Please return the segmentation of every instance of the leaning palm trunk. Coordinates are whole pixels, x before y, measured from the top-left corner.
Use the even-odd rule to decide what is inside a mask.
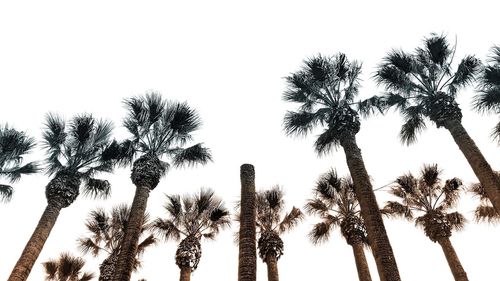
[[[238,275],[238,281],[256,281],[256,261],[257,257],[256,248],[256,217],[255,194],[255,174],[254,167],[249,164],[243,164],[240,169],[241,189],[241,207],[240,220],[239,243]]]
[[[27,280],[32,268],[38,257],[51,231],[55,224],[63,205],[57,201],[54,200],[49,202],[45,210],[40,219],[38,224],[24,249],[11,274],[8,281],[22,281]]]
[[[468,281],[468,278],[466,273],[450,241],[449,238],[442,238],[438,240],[438,242],[442,248],[453,275],[455,280],[456,281]]]
[[[111,281],[114,273],[118,257],[117,253],[113,253],[109,256],[100,264],[99,269],[100,270],[99,281]]]
[[[473,170],[475,174],[484,188],[486,193],[497,213],[500,213],[500,182],[493,171],[491,167],[484,157],[481,152],[463,126],[459,120],[450,120],[445,123],[445,128],[448,129],[459,148],[463,153]]]
[[[344,149],[346,157],[347,164],[355,186],[355,193],[360,205],[361,214],[367,228],[368,237],[376,263],[379,275],[382,281],[400,281],[399,273],[390,242],[388,238],[382,218],[371,183],[362,158],[361,151],[356,143],[355,136],[346,136],[341,141],[341,145]]]
[[[372,281],[367,261],[364,252],[363,245],[361,242],[357,242],[352,245],[353,252],[355,260],[356,266],[358,272],[358,276],[360,281]]]
[[[190,281],[191,272],[191,268],[189,267],[181,267],[180,272],[180,281]]]
[[[271,254],[268,254],[265,261],[267,266],[268,280],[269,281],[279,281],[278,262],[276,255],[269,253]]]
[[[143,220],[147,205],[150,189],[146,186],[136,186],[136,191],[131,208],[127,224],[127,228],[124,235],[122,243],[120,247],[120,253],[118,257],[113,280],[120,281],[130,280],[133,269],[135,256],[136,256],[140,234],[140,230],[143,224]]]

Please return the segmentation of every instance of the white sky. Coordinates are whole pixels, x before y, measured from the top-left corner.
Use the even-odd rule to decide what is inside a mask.
[[[330,1],[254,1],[247,3],[213,0],[209,1],[91,1],[1,1],[0,6],[0,119],[39,138],[44,114],[51,110],[69,117],[76,113],[86,112],[115,121],[117,136],[125,136],[120,124],[125,112],[121,103],[123,98],[153,90],[160,91],[168,99],[186,100],[199,111],[205,125],[195,136],[213,150],[214,162],[204,167],[171,171],[151,194],[148,209],[153,217],[165,215],[162,208],[165,194],[195,192],[202,186],[214,188],[231,208],[240,195],[239,166],[244,163],[255,164],[258,189],[282,184],[289,205],[303,206],[318,175],[335,166],[341,175],[347,173],[344,155],[339,151],[318,160],[312,148],[313,138],[295,139],[284,136],[281,123],[285,110],[294,108],[280,100],[285,86],[283,77],[299,69],[303,59],[316,53],[333,54],[341,50],[351,59],[362,60],[364,68],[361,98],[382,92],[370,79],[378,62],[394,46],[410,51],[420,45],[422,38],[432,32],[448,34],[451,41],[458,37],[457,59],[472,53],[484,60],[492,44],[500,44],[498,32],[498,3],[483,1],[461,4],[457,1],[419,1],[409,5],[399,1],[345,1],[341,4]],[[401,123],[398,113],[364,120],[358,139],[369,174],[373,177],[374,187],[382,186],[407,171],[417,172],[424,163],[438,163],[445,171],[445,179],[457,176],[470,183],[477,180],[447,131],[430,128],[421,136],[417,145],[406,147],[400,145],[397,136]],[[331,241],[319,247],[312,246],[305,236],[317,218],[308,217],[301,227],[284,237],[285,254],[279,262],[281,280],[357,279],[352,251],[338,233],[332,236]],[[44,190],[48,177],[40,175],[25,178],[17,184],[13,200],[0,206],[0,280],[6,280],[46,205]],[[57,257],[62,250],[77,253],[76,238],[85,232],[84,221],[89,211],[97,206],[110,207],[116,203],[131,202],[134,192],[127,168],[107,177],[113,185],[113,195],[108,201],[92,201],[83,197],[62,212],[28,280],[42,280],[44,275],[41,262]],[[397,220],[385,220],[387,229],[403,280],[453,280],[441,249],[410,223]],[[464,232],[454,234],[451,239],[471,280],[491,280],[496,272],[500,227],[470,223]],[[192,276],[193,280],[235,280],[237,275],[237,247],[232,241],[232,231],[224,231],[215,242],[203,242],[203,254],[199,267]],[[463,123],[494,169],[499,169],[498,147],[488,136],[498,118],[494,116],[481,116],[469,110],[473,90],[460,93],[459,101],[464,111]],[[146,278],[150,281],[178,278],[179,271],[174,260],[176,244],[169,241],[147,251],[144,256],[145,267],[132,279]],[[474,202],[467,196],[459,210],[471,219]],[[258,260],[258,280],[267,280],[265,264]],[[373,279],[377,280],[376,268],[371,253],[367,253]],[[96,271],[99,261],[88,257],[88,269]],[[380,205],[389,198],[381,190],[376,193]]]

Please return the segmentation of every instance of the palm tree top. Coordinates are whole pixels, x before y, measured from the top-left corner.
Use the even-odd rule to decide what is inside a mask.
[[[220,230],[230,226],[230,217],[229,213],[221,199],[216,197],[213,190],[202,188],[198,193],[190,195],[184,195],[181,199],[181,195],[167,195],[167,201],[164,207],[167,212],[167,218],[158,218],[153,223],[153,229],[157,231],[166,241],[171,240],[178,241],[181,239],[181,235],[185,237],[190,237],[214,239]]]
[[[88,281],[94,279],[94,274],[92,273],[86,272],[82,274],[81,271],[85,264],[85,261],[79,257],[75,257],[68,253],[62,253],[57,260],[50,260],[42,264],[46,273],[46,281],[64,281],[68,280],[83,281]]]
[[[101,196],[108,197],[110,190],[109,182],[93,178],[96,174],[103,172],[111,172],[118,156],[117,154],[112,152],[117,149],[118,143],[110,141],[113,127],[111,122],[103,120],[97,120],[90,114],[84,114],[76,115],[67,121],[58,115],[53,113],[46,114],[45,126],[43,132],[43,140],[42,145],[46,150],[47,155],[45,159],[45,169],[48,175],[61,174],[68,174],[76,176],[84,180],[85,184],[84,193],[90,196],[96,197]]]
[[[6,178],[11,183],[15,183],[20,179],[22,175],[37,173],[40,169],[36,162],[30,162],[23,165],[23,159],[25,155],[31,152],[35,145],[35,140],[31,137],[27,136],[25,132],[17,131],[6,124],[0,127],[0,178]],[[13,189],[11,185],[0,184],[0,201],[8,201],[12,198]]]

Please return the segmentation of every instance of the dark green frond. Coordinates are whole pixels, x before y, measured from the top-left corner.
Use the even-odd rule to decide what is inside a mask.
[[[202,164],[202,165],[206,164],[212,160],[210,149],[203,146],[204,145],[200,143],[190,147],[180,150],[176,152],[173,158],[173,165],[177,167],[192,166],[198,164]]]
[[[498,122],[494,127],[490,135],[491,137],[499,143],[500,143],[500,122]]]
[[[322,116],[318,112],[314,113],[305,111],[294,112],[289,110],[285,115],[283,124],[286,135],[291,135],[304,136],[310,133],[321,121]]]
[[[12,186],[8,185],[0,184],[0,202],[7,202],[11,200],[13,194],[13,190]]]
[[[367,117],[374,114],[378,111],[379,113],[383,114],[384,112],[387,108],[386,99],[383,97],[378,96],[374,96],[365,100],[357,102],[358,110],[357,110],[362,116]]]
[[[404,144],[409,145],[416,142],[418,136],[420,132],[424,130],[426,126],[423,113],[423,108],[419,106],[411,106],[406,108],[402,111],[404,119],[404,123],[401,128],[400,133],[400,139]]]
[[[2,169],[0,169],[0,176],[2,176],[6,177],[9,181],[13,183],[18,181],[21,177],[23,175],[27,175],[36,173],[40,171],[41,169],[38,164],[34,162],[30,162],[22,166],[17,165]]]
[[[83,194],[91,198],[101,198],[105,199],[109,197],[111,192],[111,187],[110,183],[106,180],[96,179],[92,178],[88,178],[85,185],[84,186],[83,190]]]
[[[67,135],[65,131],[65,121],[58,115],[54,113],[48,113],[45,117],[45,122],[43,131],[42,136],[43,142],[42,144],[50,151],[55,153],[61,150],[60,146],[65,142]]]
[[[395,65],[384,63],[379,66],[377,71],[374,77],[376,82],[380,85],[382,85],[388,90],[393,90],[402,94],[407,95],[414,91],[418,89],[418,87],[408,76],[405,72],[399,69]],[[385,59],[390,61],[390,57]]]
[[[425,50],[428,54],[428,55],[432,62],[441,66],[445,64],[452,53],[452,50],[445,36],[443,35],[431,34],[431,37],[424,38]]]
[[[167,105],[166,111],[170,111],[174,113],[169,121],[168,119],[172,131],[182,139],[185,140],[189,139],[190,134],[195,131],[199,129],[201,125],[201,119],[196,111],[189,106],[186,102],[180,103],[175,102]]]
[[[315,150],[318,155],[325,155],[330,152],[334,148],[339,147],[340,143],[339,137],[334,131],[327,128],[318,136],[314,144],[314,146]]]
[[[481,63],[479,59],[469,55],[464,58],[460,63],[455,74],[453,79],[448,86],[451,93],[454,94],[460,89],[470,84],[476,80],[476,76],[479,72],[481,67]]]
[[[467,222],[466,218],[461,214],[458,212],[454,212],[446,214],[446,217],[452,228],[452,229],[460,231],[461,229],[462,231],[464,227],[466,222]]]

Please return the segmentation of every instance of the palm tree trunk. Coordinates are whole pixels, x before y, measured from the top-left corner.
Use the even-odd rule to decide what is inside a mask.
[[[138,242],[145,212],[150,191],[149,187],[143,186],[137,186],[136,191],[130,211],[130,213],[127,224],[127,228],[120,246],[120,251],[113,278],[114,281],[126,281],[130,280],[138,245]]]
[[[358,272],[358,276],[360,281],[372,281],[367,261],[364,252],[363,245],[361,242],[357,242],[352,245],[351,245],[353,250],[356,266]]]
[[[33,266],[42,250],[45,243],[48,238],[51,231],[54,226],[62,208],[62,204],[52,199],[47,205],[32,235],[27,243],[10,276],[8,281],[23,281],[27,280]]]
[[[445,128],[448,129],[459,148],[462,152],[472,168],[476,176],[479,180],[496,211],[500,214],[500,181],[495,174],[489,164],[463,126],[459,120],[450,120],[445,124]]]
[[[180,281],[190,281],[191,272],[191,268],[189,267],[181,267],[180,274]]]
[[[238,281],[256,281],[256,261],[257,257],[256,250],[256,218],[255,195],[255,174],[254,167],[249,164],[243,164],[240,168],[241,192],[240,230],[239,233],[239,248],[238,271]]]
[[[275,255],[273,254],[268,254],[266,257],[266,261],[268,277],[268,281],[279,281],[278,262],[278,261]]]
[[[453,275],[455,280],[458,281],[468,281],[468,278],[466,273],[462,266],[458,257],[449,239],[450,238],[443,238],[439,240],[438,241],[438,242],[441,246]]]
[[[357,145],[355,136],[344,138],[340,141],[345,153],[347,164],[355,186],[355,193],[360,204],[361,214],[367,228],[368,237],[376,263],[379,275],[382,281],[401,281],[395,258],[386,231],[371,183],[362,158],[361,151]]]
[[[98,280],[101,281],[111,281],[113,277],[118,257],[117,253],[114,252],[106,258],[100,265],[99,268],[100,274]]]

